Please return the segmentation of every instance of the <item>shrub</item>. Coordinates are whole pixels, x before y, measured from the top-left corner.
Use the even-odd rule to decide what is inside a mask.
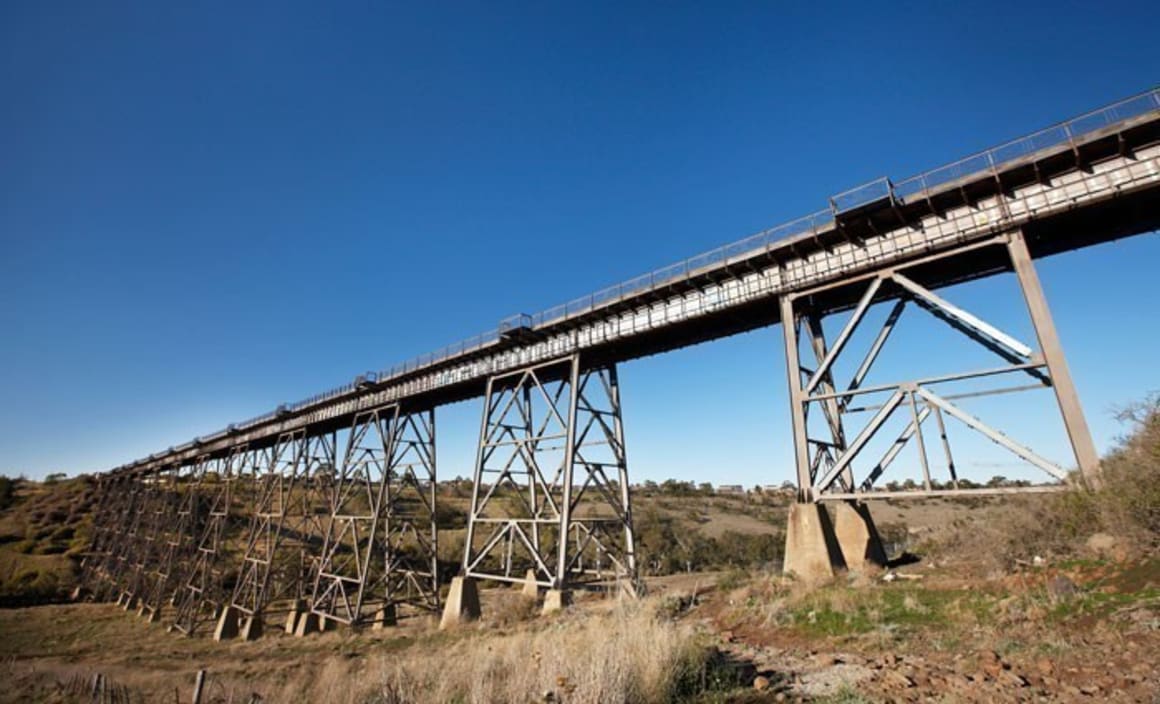
[[[13,480],[6,476],[0,475],[0,510],[6,509],[15,502],[15,488]]]
[[[1147,554],[1160,548],[1160,396],[1153,396],[1144,402],[1133,405],[1120,413],[1120,418],[1131,423],[1131,430],[1102,460],[1098,484],[1093,488],[1085,488],[1081,477],[1073,476],[1074,489],[1047,497],[1024,498],[997,520],[977,523],[968,531],[958,531],[938,548],[952,548],[982,556],[987,554],[1005,565],[1017,560],[1031,560],[1035,556],[1075,556],[1085,551],[1087,538],[1097,533],[1107,533],[1117,537],[1128,552]]]

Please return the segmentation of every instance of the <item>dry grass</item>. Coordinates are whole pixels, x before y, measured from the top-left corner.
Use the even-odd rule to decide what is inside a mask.
[[[574,704],[617,702],[661,702],[673,700],[685,688],[694,689],[708,660],[709,651],[699,643],[691,628],[658,619],[651,605],[627,606],[605,616],[562,619],[546,628],[497,637],[480,634],[436,652],[418,651],[382,662],[379,667],[379,702],[462,702],[466,703],[564,701]]]
[[[715,652],[693,628],[658,616],[658,598],[599,611],[577,608],[553,618],[542,618],[501,628],[485,623],[444,633],[425,623],[391,632],[332,632],[301,640],[272,632],[258,642],[215,643],[206,637],[187,639],[146,624],[119,609],[100,605],[45,606],[0,612],[0,662],[9,664],[0,676],[10,686],[0,688],[0,701],[43,701],[69,681],[99,673],[153,701],[188,700],[197,669],[208,669],[210,702],[246,702],[256,693],[267,703],[313,701],[346,704],[409,702],[541,702],[547,692],[560,703],[685,701],[724,679],[721,663],[714,660]]]

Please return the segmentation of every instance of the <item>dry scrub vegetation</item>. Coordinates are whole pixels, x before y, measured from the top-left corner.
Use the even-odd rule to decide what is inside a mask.
[[[566,618],[542,630],[528,630],[501,636],[477,634],[436,652],[418,650],[382,663],[377,677],[380,683],[374,699],[390,704],[409,702],[470,702],[565,701],[574,704],[667,702],[705,689],[712,653],[690,627],[658,618],[650,604],[616,609],[607,615]]]
[[[1122,561],[1153,556],[1160,547],[1160,396],[1154,395],[1144,402],[1132,405],[1119,414],[1121,419],[1130,424],[1130,432],[1102,459],[1100,484],[1092,490],[1080,489],[1050,496],[1008,500],[1008,509],[988,521],[959,521],[928,544],[919,546],[919,552],[931,557],[969,555],[977,568],[1007,570],[1014,564],[1031,562],[1036,559],[1109,558]],[[1074,484],[1083,485],[1082,478],[1073,476]]]
[[[704,701],[707,694],[748,686],[712,644],[707,634],[663,615],[658,598],[613,605],[592,602],[552,618],[536,618],[500,630],[482,623],[443,633],[421,625],[385,636],[333,632],[305,640],[273,634],[256,643],[217,644],[203,639],[181,639],[135,620],[109,605],[86,605],[25,609],[13,621],[0,611],[0,631],[9,630],[17,652],[9,652],[9,644],[0,644],[1,668],[0,701],[82,701],[66,695],[68,682],[90,680],[96,671],[133,692],[134,701],[187,700],[195,668],[209,670],[208,702],[250,702],[255,694],[265,703],[312,701],[352,704],[497,703],[503,702],[634,703]],[[50,618],[51,609],[70,609],[68,617]],[[53,641],[47,649],[39,643],[45,638]]]

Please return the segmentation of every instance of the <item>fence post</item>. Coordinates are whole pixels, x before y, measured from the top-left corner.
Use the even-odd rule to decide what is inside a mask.
[[[196,678],[194,691],[193,694],[193,704],[201,704],[201,700],[202,692],[206,675],[206,670],[203,669],[198,671]]]

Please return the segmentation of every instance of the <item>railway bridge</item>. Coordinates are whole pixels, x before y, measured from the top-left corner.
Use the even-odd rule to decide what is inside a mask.
[[[350,383],[99,474],[94,535],[83,566],[85,591],[190,635],[212,626],[216,638],[256,638],[273,623],[300,635],[338,625],[387,627],[402,609],[442,612],[444,625],[478,616],[477,580],[511,582],[533,593],[546,588],[545,610],[566,605],[571,590],[593,585],[634,594],[640,585],[617,364],[764,326],[781,325],[798,491],[787,528],[785,569],[804,577],[883,560],[866,501],[900,494],[882,490],[880,479],[905,446],[916,448],[924,477],[914,496],[1046,491],[1098,480],[1098,459],[1035,268],[1035,259],[1160,228],[1160,90],[1152,90],[905,180],[880,179],[832,197],[824,210],[533,315],[512,316],[489,332]],[[435,410],[442,404],[479,397],[482,415],[462,557],[445,598],[440,575]],[[902,315],[931,315],[988,352],[995,364],[931,377],[868,384],[871,370]],[[1039,455],[1009,430],[962,410],[960,398],[1029,388],[1051,388],[1075,457],[1076,475]],[[1045,482],[1024,488],[960,488],[946,428],[953,423],[980,433],[1041,473]],[[1018,339],[938,292],[950,284],[996,275],[1014,275],[1035,334],[1035,340]],[[851,339],[879,307],[889,312],[855,357]],[[881,455],[869,453],[893,420],[902,426]],[[822,321],[837,314],[846,322],[828,339]],[[855,372],[839,379],[837,363],[848,358]]]

